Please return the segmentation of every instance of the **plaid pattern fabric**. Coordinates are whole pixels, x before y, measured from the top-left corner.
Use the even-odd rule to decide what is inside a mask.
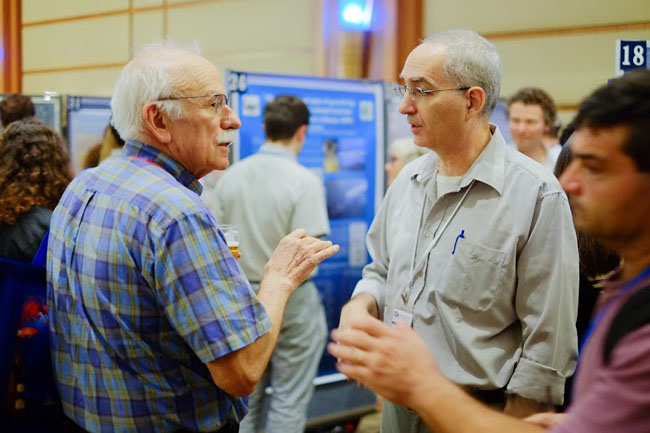
[[[182,428],[192,431],[215,431],[229,420],[240,421],[246,412],[245,400],[230,396],[214,385],[205,363],[250,344],[270,329],[270,321],[237,263],[230,253],[213,217],[200,199],[201,187],[196,178],[171,158],[151,147],[137,142],[128,142],[121,157],[79,174],[68,187],[52,216],[47,266],[49,314],[53,360],[60,393],[66,414],[87,430],[94,432],[173,431]]]

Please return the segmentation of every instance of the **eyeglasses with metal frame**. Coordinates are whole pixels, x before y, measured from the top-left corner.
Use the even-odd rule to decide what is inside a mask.
[[[171,101],[176,100],[191,99],[213,97],[214,101],[211,105],[214,109],[216,114],[220,113],[221,109],[229,104],[228,98],[226,94],[210,94],[206,95],[186,96],[171,97],[161,98],[153,102]]]
[[[470,87],[451,88],[443,89],[423,89],[417,86],[395,85],[394,89],[398,97],[403,98],[407,91],[413,99],[419,99],[425,96],[434,94],[438,92],[447,91],[465,91],[470,89]]]

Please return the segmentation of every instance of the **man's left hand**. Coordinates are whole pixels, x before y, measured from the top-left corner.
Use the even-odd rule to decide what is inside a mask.
[[[328,352],[338,359],[337,369],[350,378],[370,388],[378,394],[396,403],[411,407],[422,386],[426,385],[430,379],[435,380],[442,377],[438,371],[434,358],[425,342],[408,326],[400,322],[393,328],[368,315],[350,320],[350,329],[336,329],[332,331],[332,337],[335,342],[328,345]]]

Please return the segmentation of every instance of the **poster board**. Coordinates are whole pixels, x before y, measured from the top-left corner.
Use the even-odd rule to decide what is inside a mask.
[[[90,148],[94,145],[101,142],[103,137],[104,131],[109,123],[111,114],[110,103],[110,98],[77,96],[66,96],[67,123],[67,132],[72,164],[75,173],[81,172],[83,159]]]
[[[263,116],[265,105],[279,95],[296,95],[307,104],[311,114],[305,143],[297,161],[311,170],[324,181],[331,232],[328,239],[342,247],[337,254],[320,265],[317,276],[313,279],[323,298],[329,328],[337,326],[341,308],[349,299],[364,266],[370,260],[365,245],[366,234],[383,195],[384,179],[384,84],[379,82],[344,80],[324,78],[227,71],[227,85],[231,106],[242,122],[239,138],[233,145],[233,163],[255,153],[265,141],[263,129]],[[326,353],[320,364],[319,375],[337,374],[334,359]]]

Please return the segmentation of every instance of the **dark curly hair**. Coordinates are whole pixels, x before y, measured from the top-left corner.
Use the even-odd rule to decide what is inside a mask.
[[[35,120],[26,120],[13,122],[0,136],[0,223],[14,225],[18,216],[37,206],[54,209],[72,177],[69,154],[61,137],[47,126]]]

